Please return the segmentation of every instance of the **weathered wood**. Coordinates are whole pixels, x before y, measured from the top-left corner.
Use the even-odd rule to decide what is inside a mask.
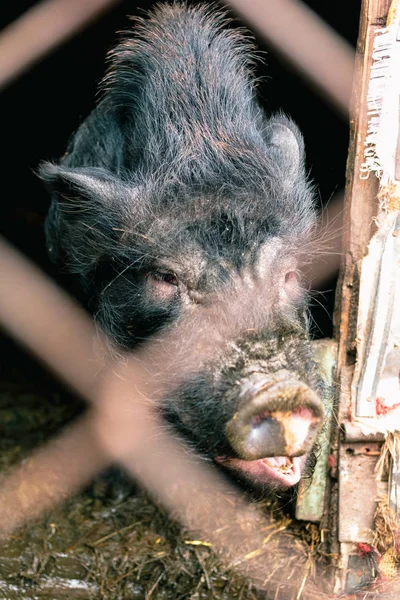
[[[344,214],[344,233],[343,237],[344,251],[340,278],[337,290],[337,298],[335,314],[335,331],[339,345],[337,375],[340,392],[337,423],[352,426],[351,384],[353,377],[357,346],[357,320],[360,285],[361,263],[367,253],[370,240],[376,229],[374,219],[378,212],[379,204],[377,197],[379,182],[375,175],[366,173],[363,169],[364,155],[364,145],[368,124],[368,113],[367,96],[371,70],[373,43],[376,31],[384,26],[390,5],[390,0],[363,0],[360,21],[360,28],[356,54],[355,73],[351,105],[350,141],[346,175],[346,184]],[[369,530],[373,529],[375,503],[379,490],[374,472],[380,449],[380,443],[368,443],[364,440],[341,442],[339,430],[333,443],[337,451],[339,486],[339,506],[331,506],[332,510],[338,510],[338,539],[340,543],[340,559],[336,591],[342,591],[351,587],[361,582],[349,559],[355,548],[354,544],[372,540]]]
[[[335,315],[336,332],[339,342],[338,371],[339,375],[343,365],[354,363],[356,324],[360,269],[361,260],[365,256],[369,241],[374,231],[373,219],[378,210],[377,194],[378,190],[378,179],[372,174],[366,178],[362,177],[362,165],[364,161],[364,143],[368,124],[367,109],[367,96],[372,58],[372,47],[375,31],[384,25],[390,4],[390,0],[363,0],[360,21],[360,28],[356,54],[355,73],[351,103],[350,142],[346,173],[346,183],[344,213],[344,229],[343,236],[344,256],[342,264]]]

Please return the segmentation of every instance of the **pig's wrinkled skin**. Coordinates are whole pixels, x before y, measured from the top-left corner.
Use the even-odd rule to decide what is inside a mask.
[[[254,485],[276,490],[296,485],[310,459],[314,442],[323,422],[323,387],[311,354],[305,315],[306,300],[297,276],[299,261],[310,252],[307,242],[314,225],[313,192],[305,174],[303,140],[294,122],[280,114],[267,118],[257,102],[251,70],[252,48],[241,32],[224,29],[223,16],[204,9],[175,4],[158,6],[149,20],[140,21],[111,54],[101,101],[74,135],[60,164],[43,163],[40,174],[53,195],[46,226],[48,249],[53,260],[66,266],[79,277],[96,321],[120,348],[131,349],[237,279],[249,290],[253,284],[256,317],[241,315],[242,328],[218,355],[162,402],[164,418],[202,454]]]

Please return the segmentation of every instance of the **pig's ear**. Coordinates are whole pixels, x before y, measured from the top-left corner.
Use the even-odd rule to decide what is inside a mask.
[[[304,170],[304,142],[301,134],[298,128],[292,120],[282,114],[278,114],[269,120],[265,131],[268,145],[273,158],[280,167],[287,180],[294,180],[302,174]]]
[[[133,189],[114,175],[102,168],[73,168],[49,163],[45,163],[40,166],[38,174],[52,194],[52,201],[45,225],[46,241],[50,258],[55,262],[66,262],[72,270],[87,271],[92,267],[107,250],[107,243],[111,243],[117,229],[121,227],[126,218],[124,213],[133,209]]]
[[[54,164],[49,162],[45,162],[40,165],[38,172],[39,177],[41,178],[51,193],[57,195],[61,201],[74,203],[74,202],[84,198],[88,200],[92,199],[98,202],[110,202],[118,189],[125,186],[114,175],[102,168],[86,167],[88,168],[72,168]]]

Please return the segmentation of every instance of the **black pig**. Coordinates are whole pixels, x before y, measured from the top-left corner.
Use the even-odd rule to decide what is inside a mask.
[[[110,54],[110,66],[102,85],[103,98],[72,138],[61,164],[44,163],[39,173],[54,195],[46,226],[49,255],[78,275],[97,322],[118,347],[130,350],[235,280],[247,289],[254,289],[254,310],[240,316],[241,327],[219,355],[163,402],[164,417],[201,453],[258,487],[287,488],[298,483],[324,419],[323,388],[312,356],[305,315],[306,297],[299,284],[298,263],[308,252],[307,242],[314,225],[313,190],[305,174],[303,140],[295,124],[281,113],[267,119],[255,98],[255,83],[252,74],[252,47],[242,32],[225,29],[223,16],[206,8],[176,3],[159,6],[135,27]]]

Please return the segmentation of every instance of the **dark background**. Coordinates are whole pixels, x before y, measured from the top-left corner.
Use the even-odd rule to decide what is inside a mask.
[[[47,261],[43,232],[43,223],[49,204],[49,198],[34,173],[40,160],[57,158],[63,155],[68,138],[94,106],[97,85],[103,75],[105,54],[117,40],[115,32],[130,26],[126,15],[134,15],[155,3],[131,1],[123,1],[6,88],[0,96],[2,161],[1,159],[3,197],[1,215],[1,233],[54,277],[51,266]],[[346,120],[337,113],[295,72],[258,38],[259,49],[267,52],[264,65],[260,65],[257,75],[263,78],[258,88],[267,111],[282,109],[293,117],[303,132],[306,144],[308,166],[318,186],[320,206],[326,205],[333,194],[343,188],[348,139],[348,126]],[[358,34],[360,0],[309,0],[308,4],[339,32],[354,45]],[[331,335],[332,329],[331,320],[335,281],[326,283],[325,295],[317,298],[324,305],[313,308],[316,337]],[[34,1],[14,0],[0,9],[0,25],[4,27],[33,5]],[[4,339],[0,344],[0,350],[7,351],[14,345]]]

